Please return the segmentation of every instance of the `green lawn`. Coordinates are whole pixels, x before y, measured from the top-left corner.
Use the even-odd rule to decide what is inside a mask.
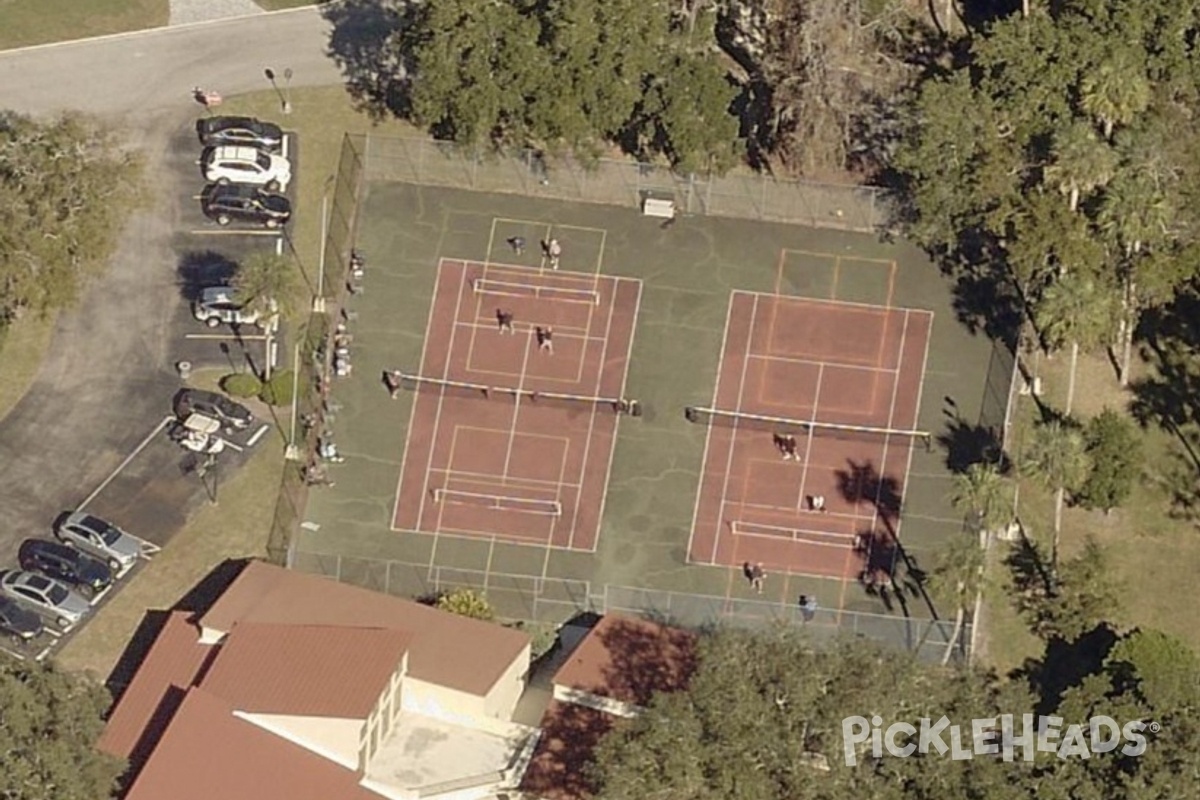
[[[169,0],[0,0],[0,50],[163,26],[167,24],[169,11]]]
[[[1090,533],[1104,546],[1121,590],[1121,603],[1114,611],[1113,621],[1123,626],[1151,626],[1181,637],[1200,649],[1200,631],[1187,598],[1194,594],[1194,576],[1200,568],[1200,540],[1193,525],[1169,518],[1167,498],[1148,476],[1138,482],[1129,503],[1109,515],[1069,507],[1065,513],[1062,539],[1063,557],[1070,559]],[[1040,643],[1030,635],[1012,610],[1006,577],[997,569],[988,607],[987,661],[1002,673],[1041,651]],[[1118,387],[1107,358],[1102,353],[1080,358],[1074,415],[1084,420],[1108,407],[1124,410],[1132,396]],[[1053,495],[1036,481],[1027,479],[1021,482],[1020,515],[1031,535],[1048,549],[1052,533]],[[1037,370],[1045,382],[1044,400],[1053,407],[1062,408],[1069,360],[1065,357],[1041,360]],[[1012,451],[1017,454],[1035,419],[1034,403],[1027,398],[1021,398],[1016,412]],[[1153,427],[1145,435],[1146,461],[1149,469],[1164,462],[1171,443],[1167,434]]]

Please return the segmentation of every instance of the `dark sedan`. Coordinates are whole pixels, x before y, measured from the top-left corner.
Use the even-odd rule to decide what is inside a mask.
[[[286,196],[264,191],[253,185],[230,183],[228,184],[207,184],[201,195],[201,207],[204,214],[221,225],[227,225],[234,221],[274,228],[279,227],[287,223],[291,215],[291,204]]]
[[[111,569],[104,563],[83,553],[79,550],[59,542],[31,538],[22,543],[19,553],[19,563],[23,569],[40,573],[60,581],[89,595],[95,595],[111,585],[114,577]]]
[[[244,406],[218,393],[196,389],[183,389],[176,396],[174,406],[175,413],[182,421],[195,412],[217,420],[226,428],[244,429],[254,421],[253,414]]]
[[[196,124],[198,137],[202,146],[209,147],[227,145],[241,145],[257,147],[265,150],[276,151],[281,148],[284,134],[278,125],[249,117],[218,116],[199,118]]]
[[[45,629],[39,615],[7,597],[0,597],[0,632],[19,644],[38,636]]]

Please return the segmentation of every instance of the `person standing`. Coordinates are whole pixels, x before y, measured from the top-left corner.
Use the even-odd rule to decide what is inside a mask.
[[[539,350],[551,355],[553,354],[552,328],[538,326],[536,329],[536,337]]]
[[[513,236],[506,240],[516,255],[521,255],[524,253],[526,245],[526,239],[521,236]]]
[[[557,270],[559,266],[562,249],[560,244],[557,238],[551,238],[547,244],[546,250],[550,265],[552,269]]]
[[[750,572],[751,578],[751,586],[760,596],[763,592],[766,575],[763,565],[760,561],[752,567]]]
[[[818,606],[816,598],[808,595],[800,595],[798,602],[804,622],[811,622],[815,617]]]
[[[510,312],[497,307],[496,314],[499,332],[502,334],[506,333],[510,334],[514,334],[513,321],[513,314]]]

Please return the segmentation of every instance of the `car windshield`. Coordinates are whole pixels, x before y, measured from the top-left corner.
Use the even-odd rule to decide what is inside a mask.
[[[260,168],[264,170],[269,170],[271,166],[271,158],[266,154],[261,152],[257,154],[256,161]]]
[[[46,592],[46,595],[52,604],[56,606],[61,605],[68,597],[68,593],[66,589],[60,585],[56,584],[52,584]]]
[[[96,517],[88,516],[84,521],[84,525],[90,530],[96,533],[105,544],[112,545],[116,543],[120,537],[120,532],[116,529]]]

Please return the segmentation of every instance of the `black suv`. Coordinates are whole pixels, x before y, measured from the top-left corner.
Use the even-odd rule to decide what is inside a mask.
[[[0,632],[9,636],[13,642],[19,644],[32,639],[42,633],[44,627],[40,617],[10,598],[0,596]]]
[[[113,571],[104,563],[85,554],[74,548],[59,542],[30,538],[22,543],[19,553],[19,562],[23,570],[38,572],[67,584],[89,595],[98,594],[113,583]]]
[[[179,419],[183,420],[193,413],[198,413],[217,420],[228,428],[243,429],[249,426],[254,420],[252,412],[244,406],[218,393],[196,389],[184,389],[177,394],[174,401],[174,410]]]
[[[201,195],[202,212],[222,226],[234,221],[262,225],[269,228],[276,228],[286,223],[291,217],[291,204],[286,196],[267,192],[250,184],[210,184],[205,187]]]
[[[278,125],[249,117],[220,116],[199,118],[196,124],[199,141],[205,147],[228,145],[238,145],[251,146],[275,152],[281,148],[283,140],[283,132]]]

